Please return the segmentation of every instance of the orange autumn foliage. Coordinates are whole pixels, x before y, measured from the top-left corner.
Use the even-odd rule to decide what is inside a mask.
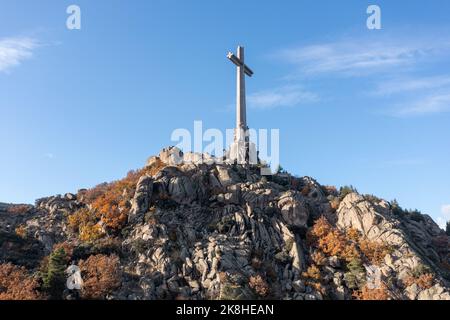
[[[88,204],[92,204],[95,200],[96,199],[102,195],[107,191],[109,184],[105,182],[97,185],[93,188],[80,190],[77,195],[77,199],[79,199],[84,203]]]
[[[13,214],[24,214],[29,212],[32,208],[32,206],[31,205],[21,204],[19,205],[13,205],[7,208],[7,212]]]
[[[154,165],[138,170],[129,172],[125,178],[111,183],[106,186],[103,186],[104,192],[92,202],[92,207],[96,212],[98,219],[99,217],[106,227],[115,231],[121,230],[126,223],[131,206],[130,202],[135,193],[136,185],[140,177],[146,174],[153,175],[159,172],[165,165],[159,160],[157,160]]]
[[[338,195],[339,192],[338,191],[336,187],[335,186],[327,185],[328,186],[323,186],[323,188],[326,194],[329,195],[334,195],[334,196]]]
[[[307,196],[308,196],[311,191],[311,187],[308,185],[307,185],[303,187],[301,191],[300,191],[302,195],[306,197]]]
[[[392,252],[392,248],[389,246],[365,239],[364,240],[356,229],[349,229],[344,233],[332,226],[324,216],[321,216],[315,223],[307,235],[307,243],[318,249],[327,256],[337,256],[338,258],[348,262],[363,256],[373,264],[377,264],[381,263],[386,255]]]
[[[322,237],[318,239],[318,247],[325,255],[330,256],[337,256],[341,255],[344,251],[347,244],[344,236],[337,230],[333,230]]]
[[[79,232],[80,228],[85,225],[91,223],[95,221],[93,216],[91,212],[86,208],[83,208],[78,210],[74,213],[68,217],[68,225],[70,229],[74,232]]]
[[[322,282],[323,280],[320,269],[315,265],[312,265],[308,267],[307,271],[302,273],[302,276],[305,278],[306,282],[305,280],[306,285],[310,286],[323,295],[327,292],[326,291],[325,287]]]
[[[80,240],[87,242],[96,240],[102,237],[104,233],[101,227],[98,223],[98,218],[90,211],[86,208],[82,208],[77,211],[73,214],[68,217],[68,225],[70,229],[74,232],[78,233]]]
[[[73,254],[74,250],[74,246],[68,242],[61,242],[61,243],[54,244],[52,252],[56,252],[58,250],[62,248],[64,251],[66,259],[67,264],[68,263],[71,261]]]
[[[19,225],[19,226],[15,228],[15,231],[16,235],[17,235],[22,238],[26,238],[27,234],[27,233],[26,229],[24,225]]]
[[[45,298],[37,290],[38,285],[37,281],[28,274],[25,268],[12,265],[11,262],[7,264],[0,264],[0,300],[39,300]]]
[[[406,277],[403,281],[406,287],[408,287],[414,284],[418,285],[422,290],[428,289],[432,287],[434,282],[434,278],[433,274],[429,273],[424,273],[417,277],[411,276]]]
[[[81,260],[79,264],[84,282],[83,284],[82,293],[83,298],[88,299],[104,299],[106,295],[111,293],[121,285],[121,273],[119,259],[116,255],[107,256],[100,254],[91,256],[86,260]]]
[[[384,259],[384,257],[392,252],[392,248],[386,245],[377,242],[371,241],[365,239],[361,239],[359,242],[359,246],[364,255],[365,255],[372,264],[379,265]]]
[[[338,197],[334,197],[331,201],[330,199],[330,206],[333,211],[333,212],[337,211],[338,207],[339,209],[340,203],[341,203],[339,198]]]
[[[314,251],[311,255],[311,259],[315,265],[316,265],[320,266],[325,265],[326,261],[326,256],[320,251]]]
[[[253,276],[251,276],[249,280],[249,287],[254,290],[254,291],[257,295],[261,297],[265,297],[269,294],[270,290],[270,288],[267,282],[263,279],[261,275],[257,274],[259,275]]]
[[[346,261],[350,261],[360,255],[355,244],[348,240],[346,236],[337,229],[332,226],[324,216],[321,216],[316,222],[313,227],[309,232],[307,236],[308,241],[311,245],[315,246],[323,253],[327,256],[335,256]]]
[[[359,259],[361,255],[360,251],[355,243],[347,243],[345,247],[344,248],[343,252],[339,255],[337,256],[339,257],[347,262],[350,262],[355,259]]]
[[[95,237],[99,235],[99,229],[95,225],[97,221],[92,221],[92,216],[101,221],[105,228],[114,231],[118,231],[123,228],[127,221],[129,212],[131,208],[131,200],[134,195],[139,178],[145,174],[153,176],[166,166],[158,157],[153,164],[142,169],[130,171],[125,178],[109,183],[103,183],[91,189],[82,191],[80,195],[84,203],[91,205],[94,215],[89,212],[87,218],[85,212],[80,212],[80,216],[71,218],[75,221],[71,224],[79,227],[83,224],[76,220],[89,221],[89,226],[84,226],[85,234],[91,234]]]
[[[84,225],[80,228],[79,237],[81,241],[83,241],[88,242],[97,240],[103,237],[104,233],[100,225],[98,224],[86,224],[88,225]]]
[[[358,300],[389,300],[391,297],[388,289],[383,283],[380,288],[369,288],[366,284],[361,290],[353,292],[353,297]]]
[[[347,230],[346,235],[347,238],[353,241],[358,242],[360,238],[360,234],[359,231],[353,228],[351,228]]]
[[[302,276],[308,279],[315,280],[313,281],[318,281],[321,279],[321,275],[320,270],[317,266],[313,265],[312,265],[308,267],[307,271],[302,273]]]
[[[141,175],[141,171],[132,171],[123,179],[110,183],[106,189],[106,192],[95,199],[92,204],[92,208],[96,211],[96,214],[108,228],[115,230],[120,230],[126,222],[131,206],[129,202],[134,194],[137,182]]]
[[[308,236],[310,240],[315,241],[325,236],[332,230],[332,226],[324,216],[322,216],[318,219],[317,219],[312,229],[309,231]]]

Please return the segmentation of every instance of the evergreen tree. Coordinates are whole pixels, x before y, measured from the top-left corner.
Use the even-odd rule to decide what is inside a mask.
[[[358,193],[357,189],[351,185],[349,186],[344,186],[340,188],[339,195],[340,200],[342,201],[348,194],[353,193]]]
[[[449,237],[450,235],[450,222],[449,220],[446,224],[446,233]]]
[[[365,280],[365,270],[362,264],[362,263],[361,259],[357,258],[353,258],[347,265],[348,272],[345,273],[344,278],[348,287],[352,289],[356,289],[360,287],[364,284]]]
[[[67,264],[67,254],[63,248],[59,248],[51,253],[48,263],[47,269],[43,276],[43,287],[45,291],[49,294],[52,299],[61,299],[63,291],[64,291],[66,282],[66,277],[65,272]]]
[[[403,210],[396,199],[395,199],[390,202],[392,213],[397,216],[401,216],[400,217],[404,214]]]
[[[279,174],[286,173],[285,169],[280,165],[279,164],[276,170],[276,173]]]

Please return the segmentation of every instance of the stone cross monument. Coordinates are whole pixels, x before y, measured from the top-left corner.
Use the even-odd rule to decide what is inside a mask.
[[[236,126],[234,136],[234,141],[230,148],[229,158],[233,161],[236,161],[241,164],[256,163],[256,151],[254,146],[249,144],[248,129],[246,115],[246,105],[245,82],[245,75],[250,77],[253,75],[253,71],[244,63],[244,49],[241,45],[237,49],[237,56],[230,52],[228,53],[227,58],[233,62],[237,67],[237,88],[236,111]]]

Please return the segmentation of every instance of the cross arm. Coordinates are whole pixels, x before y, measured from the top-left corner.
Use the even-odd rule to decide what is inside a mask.
[[[230,51],[227,55],[227,58],[231,61],[237,66],[242,67],[243,65],[245,74],[246,74],[251,77],[253,74],[253,72],[247,65],[243,64],[241,60],[232,53]]]
[[[244,70],[245,74],[247,74],[250,78],[253,74],[253,71],[246,65],[244,65]]]
[[[234,53],[229,52],[227,55],[227,58],[233,62],[236,66],[242,66],[242,63],[240,59],[233,54]]]

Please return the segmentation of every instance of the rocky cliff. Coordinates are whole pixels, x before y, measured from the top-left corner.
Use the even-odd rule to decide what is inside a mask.
[[[21,294],[14,291],[14,280],[7,280],[15,271],[32,280],[29,288],[37,298],[154,299],[291,299],[305,300],[332,299],[449,299],[450,262],[449,237],[426,215],[401,209],[398,205],[372,196],[362,195],[351,189],[323,186],[310,177],[301,178],[282,173],[271,176],[260,176],[260,166],[244,166],[229,164],[215,164],[212,158],[188,156],[197,160],[186,165],[178,162],[181,152],[171,147],[162,151],[159,156],[150,158],[145,168],[130,173],[125,179],[81,190],[76,194],[65,194],[37,200],[35,206],[0,206],[0,262],[5,270],[0,285],[0,298],[22,298]],[[80,290],[61,287],[55,294],[53,279],[57,262],[65,268],[70,265],[79,266],[84,283]],[[110,269],[99,267],[104,262]],[[56,252],[65,256],[58,260]]]

